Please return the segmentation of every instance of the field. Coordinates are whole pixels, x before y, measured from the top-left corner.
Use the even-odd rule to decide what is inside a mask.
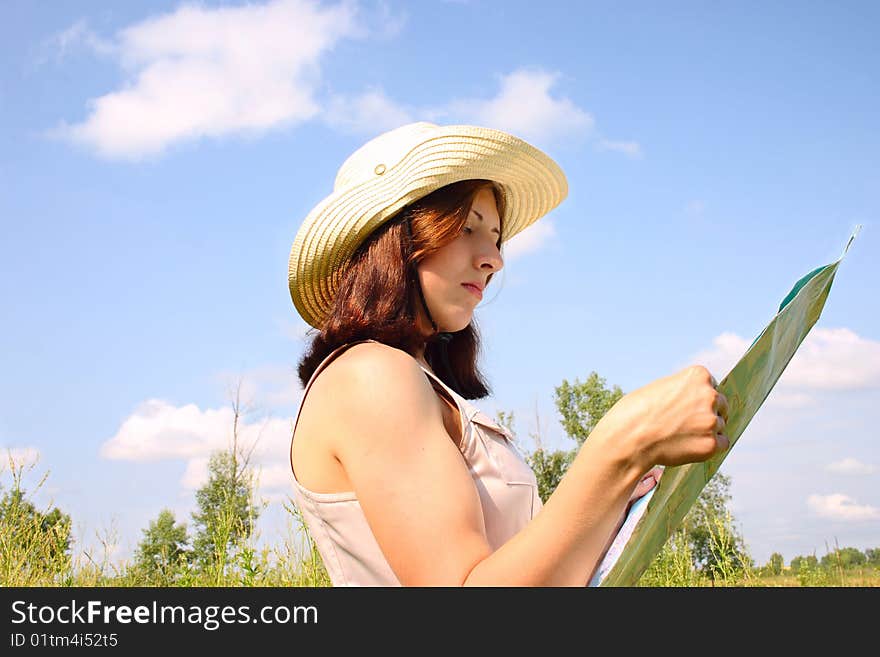
[[[116,562],[110,557],[114,550],[113,536],[104,537],[99,551],[74,550],[70,518],[56,509],[38,509],[21,486],[22,468],[13,464],[11,480],[0,470],[0,586],[77,586],[92,587],[115,586],[215,586],[322,587],[331,585],[324,566],[294,504],[283,504],[291,519],[289,533],[281,545],[257,548],[258,531],[244,531],[229,499],[219,505],[208,528],[209,549],[200,556],[192,547],[182,525],[175,525],[173,517],[159,518],[147,531],[135,559]],[[725,534],[725,523],[718,523],[718,530],[708,538],[708,550],[715,555],[711,569],[697,567],[684,533],[674,534],[639,582],[638,586],[671,587],[880,587],[880,567],[875,562],[879,550],[868,550],[866,556],[851,548],[836,550],[820,560],[814,557],[801,558],[797,568],[778,563],[757,567],[732,556],[740,553],[730,550],[731,537]]]

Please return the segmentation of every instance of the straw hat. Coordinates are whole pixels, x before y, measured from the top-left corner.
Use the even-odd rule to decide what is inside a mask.
[[[556,207],[566,197],[568,189],[564,173],[550,157],[525,141],[502,131],[469,125],[439,126],[425,121],[405,125],[375,137],[349,156],[338,171],[332,193],[315,206],[305,219],[294,240],[289,259],[289,288],[294,305],[305,321],[319,329],[328,313],[348,260],[367,236],[407,205],[446,185],[469,179],[487,179],[496,182],[502,190],[506,208],[502,221],[502,241],[508,240]]]

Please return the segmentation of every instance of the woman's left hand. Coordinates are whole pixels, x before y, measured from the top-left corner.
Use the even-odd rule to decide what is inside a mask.
[[[609,538],[602,555],[606,553],[612,542],[614,537],[620,531],[633,504],[656,486],[663,472],[663,468],[658,466],[648,471],[638,482],[630,496],[624,511],[619,519],[615,529]]]
[[[656,486],[663,472],[663,467],[654,467],[645,474],[639,481],[629,499],[627,504],[626,511],[628,512],[633,503],[645,495]]]

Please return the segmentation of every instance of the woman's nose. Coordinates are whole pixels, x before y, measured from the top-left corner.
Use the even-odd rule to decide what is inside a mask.
[[[493,242],[490,246],[483,248],[477,256],[477,266],[481,269],[491,268],[491,271],[499,271],[503,266],[503,259],[499,249]]]

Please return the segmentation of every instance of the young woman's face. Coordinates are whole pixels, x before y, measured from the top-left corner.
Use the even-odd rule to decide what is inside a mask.
[[[497,244],[500,234],[500,220],[492,189],[481,189],[476,195],[469,215],[461,232],[453,241],[421,261],[418,268],[421,286],[430,312],[440,331],[456,332],[463,329],[470,323],[474,309],[480,301],[489,276],[503,267],[503,261]],[[431,328],[427,319],[422,317],[426,332],[430,334]],[[466,284],[477,286],[478,291]]]

